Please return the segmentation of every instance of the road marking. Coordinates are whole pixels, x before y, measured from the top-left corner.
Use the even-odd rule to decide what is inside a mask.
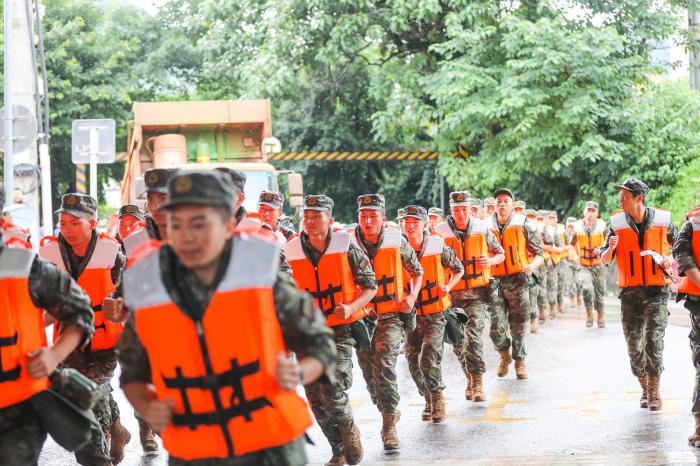
[[[505,422],[518,422],[534,420],[536,418],[516,418],[504,417],[503,413],[507,405],[523,405],[528,403],[526,401],[516,400],[509,400],[509,392],[500,391],[496,393],[493,397],[491,402],[484,412],[483,417],[479,419],[457,419],[456,422],[463,423]]]

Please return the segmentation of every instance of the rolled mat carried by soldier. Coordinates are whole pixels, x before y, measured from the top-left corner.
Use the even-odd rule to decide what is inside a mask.
[[[601,262],[606,265],[616,258],[622,317],[622,326],[628,350],[632,372],[638,379],[642,390],[639,406],[654,411],[662,409],[662,401],[660,397],[660,378],[664,369],[663,360],[664,337],[669,315],[667,304],[671,279],[669,273],[672,261],[670,248],[675,239],[676,229],[671,222],[671,212],[645,206],[645,199],[649,189],[646,184],[635,178],[629,178],[615,188],[619,190],[619,204],[623,211],[610,218],[610,229],[604,245],[600,250]]]
[[[192,172],[172,178],[168,185],[168,197],[164,207],[171,234],[168,243],[147,252],[126,270],[124,286],[125,307],[130,311],[119,344],[119,358],[122,368],[120,382],[127,397],[134,407],[161,436],[171,465],[207,464],[227,466],[280,465],[301,465],[307,463],[305,431],[313,424],[307,405],[295,392],[298,384],[310,384],[321,378],[335,384],[336,351],[332,333],[308,294],[299,292],[293,282],[279,271],[279,244],[254,234],[237,235],[231,232],[234,198],[239,194],[230,182],[217,173]],[[162,322],[168,322],[168,335],[162,333]]]

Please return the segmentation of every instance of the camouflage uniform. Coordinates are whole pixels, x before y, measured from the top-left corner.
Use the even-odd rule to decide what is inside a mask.
[[[606,280],[607,266],[602,264],[589,267],[578,264],[578,284],[582,293],[585,307],[588,310],[594,309],[598,312],[604,311],[604,302],[606,290]],[[570,242],[573,247],[577,244],[577,238],[575,234]],[[586,231],[590,234],[590,228],[586,225],[584,220],[583,224]],[[608,230],[606,230],[606,237],[612,233]]]
[[[287,260],[283,249],[280,249],[279,256],[279,270],[284,273],[291,277],[292,271]],[[237,224],[241,222],[243,218],[247,215],[246,209],[241,205],[239,209],[235,215],[235,219]]]
[[[505,336],[505,321],[507,317],[511,335],[510,338],[506,337],[494,342],[498,351],[505,351],[511,349],[512,356],[515,361],[525,360],[526,354],[524,343],[524,337],[530,313],[529,289],[530,277],[523,272],[498,277],[499,289],[503,302],[503,306],[494,306],[500,314],[497,320],[499,327],[494,333],[494,324],[492,316],[492,340],[495,334]],[[530,255],[543,257],[542,241],[536,229],[526,220],[523,226],[523,233],[526,243],[526,247]],[[493,220],[497,223],[496,213]],[[503,227],[499,223],[499,228]]]
[[[546,265],[547,281],[547,301],[550,306],[550,309],[557,307],[558,301],[560,268],[561,270],[561,262],[556,265],[552,258],[548,259]],[[560,237],[556,233],[556,227],[548,225],[544,228],[542,238],[545,245],[560,247],[562,246]]]
[[[347,392],[352,385],[352,349],[357,344],[352,335],[350,325],[340,325],[330,328],[334,332],[337,355],[337,364],[335,374],[336,384],[331,384],[326,380],[317,381],[304,387],[307,397],[318,423],[331,446],[333,455],[343,455],[343,449],[339,427],[339,423],[353,421],[353,416]],[[377,289],[376,279],[368,258],[356,245],[351,244],[347,253],[350,268],[356,285],[362,289]],[[308,260],[313,264],[319,264],[323,254],[315,249],[310,243],[307,233],[302,232],[300,236],[301,245]],[[332,232],[328,232],[327,245],[330,244]]]
[[[110,383],[117,365],[117,358],[115,349],[94,351],[74,351],[65,360],[62,366],[74,368],[94,382],[100,385],[99,396],[92,410],[103,431],[94,433],[93,439],[80,449],[75,451],[76,460],[79,464],[90,465],[109,464],[109,445],[104,436],[110,434],[113,423],[120,415],[118,407],[111,394],[112,389]],[[93,231],[90,244],[84,257],[78,257],[60,233],[58,239],[59,247],[66,269],[73,279],[77,279],[86,267],[92,256],[98,237],[97,233]],[[125,262],[125,256],[119,251],[111,275],[112,282],[119,288],[121,283],[121,277]]]
[[[409,370],[421,396],[425,396],[433,392],[443,391],[445,387],[442,380],[441,362],[443,355],[443,345],[446,322],[445,312],[423,315],[418,311],[416,329],[412,331],[406,331],[406,342],[404,348]],[[463,265],[457,257],[455,251],[444,245],[441,255],[441,265],[453,274],[458,274],[464,271]],[[423,245],[425,243],[428,233],[424,233]],[[454,353],[458,352],[457,345]]]
[[[32,264],[28,280],[29,294],[34,305],[45,310],[65,327],[76,326],[85,334],[81,347],[92,337],[94,331],[93,314],[88,297],[69,275],[48,262],[36,257]],[[7,466],[22,466],[36,464],[47,433],[32,402],[48,395],[40,392],[29,400],[4,408],[0,408],[0,463]],[[5,248],[4,244],[0,244],[0,255]]]
[[[538,312],[540,317],[539,321],[543,324],[545,320],[544,318],[546,306],[546,280],[547,276],[545,266],[543,265],[533,271],[532,277],[529,282],[530,317],[530,321],[533,321],[538,318]],[[542,234],[535,222],[533,226],[538,236],[542,239]]]
[[[627,344],[632,373],[639,378],[645,375],[660,375],[663,370],[663,359],[664,337],[669,314],[667,303],[669,296],[668,286],[635,286],[620,289],[619,297],[621,301],[622,321],[623,330]],[[653,221],[652,209],[647,206],[644,221],[638,234],[642,237]],[[670,224],[667,237],[669,244],[674,244],[677,229]],[[615,235],[610,225],[605,244],[601,249],[601,255],[608,249],[610,236]],[[634,230],[638,228],[627,213],[627,220]]]
[[[698,265],[695,260],[692,241],[693,235],[692,225],[690,221],[686,221],[679,231],[673,246],[673,255],[678,264],[678,272],[683,277],[688,269],[697,269]],[[694,311],[690,311],[691,326],[691,330],[689,335],[692,359],[696,372],[692,406],[691,411],[694,416],[700,416],[700,312]],[[691,297],[686,296],[686,299],[694,299],[694,304],[700,306],[700,297],[695,296]]]
[[[336,352],[331,331],[326,327],[324,318],[315,308],[309,295],[299,292],[286,274],[279,273],[273,288],[275,308],[287,347],[301,357],[312,356],[321,362],[325,369],[324,378],[331,383],[335,382],[335,362]],[[231,245],[235,238],[228,241],[218,268],[215,283],[210,287],[204,286],[191,271],[181,264],[170,246],[166,245],[159,250],[162,280],[173,302],[185,313],[192,318],[201,318],[228,266]],[[210,466],[306,465],[305,440],[303,436],[287,444],[235,457],[206,459],[190,461],[169,457],[170,466],[190,465]],[[122,369],[120,380],[122,386],[132,383],[151,383],[151,371],[148,355],[136,332],[132,313],[128,319],[117,346],[119,359]]]
[[[493,291],[490,284],[485,286],[454,291],[450,293],[453,305],[463,309],[468,317],[465,326],[465,336],[462,347],[454,344],[453,349],[465,374],[474,373],[485,373],[482,333],[490,317],[488,311],[489,305],[492,301]],[[486,236],[487,247],[490,255],[503,254],[503,249],[494,235],[489,231]],[[447,222],[455,235],[462,243],[467,240],[467,231],[457,229],[453,217],[449,216]],[[505,328],[504,324],[497,328]],[[498,312],[498,316],[504,315]]]
[[[386,414],[394,414],[399,402],[399,394],[395,368],[404,334],[404,323],[398,311],[393,313],[383,314],[379,317],[370,348],[357,351],[358,363],[362,370],[371,399],[377,406],[380,412]],[[415,253],[406,239],[402,237],[400,250],[403,267],[410,277],[422,276],[423,270]],[[376,245],[366,242],[358,225],[355,231],[357,243],[360,247],[372,261],[378,252],[383,239],[384,231],[380,234],[379,241]]]

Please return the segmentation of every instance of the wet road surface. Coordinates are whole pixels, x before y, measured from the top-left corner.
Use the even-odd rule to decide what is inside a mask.
[[[637,465],[696,464],[700,463],[700,450],[688,446],[686,440],[694,425],[690,410],[694,374],[687,337],[689,323],[687,313],[679,305],[672,305],[670,323],[666,333],[664,358],[666,369],[660,382],[664,410],[654,413],[638,408],[640,389],[630,371],[619,316],[619,302],[609,299],[608,327],[587,329],[584,324],[584,311],[567,308],[566,313],[540,327],[539,332],[526,337],[528,380],[516,381],[513,368],[503,380],[495,375],[498,357],[485,333],[487,372],[484,379],[487,402],[475,403],[464,399],[465,378],[449,346],[445,347],[443,371],[448,418],[441,424],[420,421],[423,402],[414,385],[403,357],[399,358],[398,371],[402,417],[397,426],[401,443],[399,453],[385,454],[380,443],[381,417],[369,399],[359,367],[355,367],[354,384],[350,393],[356,421],[361,431],[365,454],[363,464],[474,464],[478,465],[583,464]],[[166,454],[143,457],[138,440],[138,427],[128,404],[119,390],[115,390],[124,423],[133,435],[122,465],[166,465]],[[311,464],[322,464],[331,457],[330,449],[318,426],[309,431],[316,444],[307,448]],[[40,461],[40,465],[74,465],[73,457],[48,440]]]

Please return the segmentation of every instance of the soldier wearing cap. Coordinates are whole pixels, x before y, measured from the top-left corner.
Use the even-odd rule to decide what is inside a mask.
[[[422,415],[422,419],[438,423],[445,419],[445,400],[443,395],[444,385],[442,379],[441,363],[446,320],[445,311],[451,307],[450,292],[464,274],[464,268],[454,250],[447,246],[442,238],[428,233],[427,228],[429,220],[428,213],[422,206],[409,205],[404,208],[404,231],[410,245],[416,253],[424,272],[422,285],[419,297],[416,303],[417,317],[417,327],[411,331],[407,330],[404,351],[408,362],[409,370],[421,396],[425,398],[426,403]]]
[[[471,205],[471,216],[478,218],[481,218],[481,213],[483,205],[483,203],[480,199],[476,198],[472,198],[470,199]],[[469,191],[464,191],[467,192]]]
[[[488,321],[488,304],[491,300],[491,267],[499,265],[505,259],[504,250],[494,235],[489,230],[487,223],[472,213],[470,195],[467,191],[450,192],[450,215],[445,223],[438,227],[438,232],[448,246],[454,250],[464,269],[464,273],[452,288],[450,296],[454,305],[463,309],[467,316],[463,346],[454,345],[453,349],[459,360],[467,381],[464,398],[477,402],[486,401],[483,385],[483,374],[486,369],[483,352],[482,333]]]
[[[321,376],[333,382],[335,371],[335,347],[332,335],[308,294],[299,292],[293,282],[278,270],[278,244],[255,235],[234,235],[230,228],[235,193],[228,181],[215,172],[191,172],[170,179],[165,209],[170,236],[168,243],[154,248],[131,265],[125,274],[124,297],[129,316],[119,344],[119,356],[122,367],[120,382],[127,397],[134,407],[161,434],[170,465],[203,464],[257,464],[298,465],[307,462],[304,431],[313,424],[305,402],[295,394],[296,387],[314,382]]]
[[[445,221],[444,216],[445,218],[444,212],[441,208],[435,207],[430,207],[427,212],[429,221],[429,227],[431,234],[436,234],[435,229],[437,225]]]
[[[117,239],[122,245],[122,252],[126,254],[123,241],[128,236],[137,229],[144,226],[145,216],[139,207],[135,205],[128,204],[121,207],[118,213],[118,224]]]
[[[685,308],[689,311],[691,323],[690,343],[692,359],[696,372],[691,411],[695,420],[695,428],[693,433],[688,439],[690,445],[700,448],[700,268],[700,191],[696,195],[696,205],[687,215],[687,220],[680,229],[673,247],[673,254],[678,264],[679,274],[682,278],[678,288],[678,300],[685,300]]]
[[[358,196],[358,224],[354,233],[355,241],[370,259],[377,279],[378,292],[371,302],[372,309],[379,316],[371,347],[357,352],[358,362],[363,372],[369,393],[382,415],[383,423],[381,434],[385,450],[396,450],[399,446],[396,424],[401,416],[398,410],[399,394],[395,368],[401,345],[405,328],[405,319],[400,315],[409,316],[415,313],[413,309],[421,289],[423,270],[414,251],[400,230],[385,226],[385,200],[381,194],[366,194]],[[406,273],[408,283],[403,279]]]
[[[111,461],[117,463],[123,458],[123,448],[130,439],[130,435],[120,422],[118,407],[111,394],[110,382],[117,364],[115,345],[123,325],[106,320],[103,310],[103,302],[115,294],[121,282],[125,259],[117,240],[104,234],[97,234],[97,201],[89,195],[74,193],[64,195],[61,200],[58,237],[44,237],[39,253],[41,257],[67,272],[89,296],[94,313],[95,333],[89,345],[70,354],[64,362],[64,366],[74,368],[99,385],[99,398],[92,410],[102,429],[94,431],[91,441],[75,452],[77,463],[85,465],[107,464]]]
[[[307,397],[317,420],[332,449],[332,456],[327,465],[357,464],[362,460],[363,452],[359,429],[354,421],[347,391],[352,387],[352,349],[361,343],[354,338],[355,332],[365,330],[366,307],[376,293],[377,287],[375,276],[368,258],[352,241],[352,234],[342,230],[334,231],[331,227],[333,222],[332,211],[334,201],[325,195],[307,195],[304,200],[303,219],[303,231],[283,246],[293,272],[293,277],[299,289],[310,292],[325,317],[327,325],[333,330],[338,357],[334,385],[321,381],[305,386]],[[367,332],[367,345],[370,338]]]
[[[495,212],[495,210],[496,202],[494,198],[490,197],[485,199],[484,200],[484,207],[486,212],[486,218],[490,218]]]
[[[556,298],[558,313],[564,313],[564,298],[567,294],[568,289],[567,274],[569,251],[568,243],[566,237],[566,227],[558,221],[558,215],[556,211],[550,211],[548,218],[555,230],[555,234],[558,238],[561,250],[558,254],[558,258],[559,262],[556,267],[557,279]]]
[[[144,181],[146,188],[146,201],[144,205],[145,213],[145,223],[150,238],[160,241],[167,240],[167,237],[165,213],[160,211],[161,206],[165,203],[167,190],[167,184],[169,179],[180,174],[181,170],[178,168],[154,168],[144,171]]]
[[[546,316],[548,304],[547,299],[547,262],[550,261],[550,253],[544,250],[544,264],[533,272],[533,276],[537,282],[536,287],[536,304],[539,315],[539,324],[544,324],[546,321]],[[535,211],[535,220],[530,226],[535,230],[543,243],[544,245],[544,232],[546,225],[546,220],[548,212],[544,210]]]
[[[518,200],[513,203],[515,213],[521,214],[525,214],[526,208],[526,204],[523,200]]]
[[[295,233],[294,230],[280,224],[279,220],[282,215],[282,210],[284,203],[284,197],[278,192],[264,190],[260,193],[258,203],[258,212],[263,223],[263,225],[267,225],[274,232],[279,235],[282,242],[290,240]]]
[[[584,218],[574,223],[574,232],[571,242],[571,248],[579,267],[578,274],[578,281],[580,285],[587,316],[586,327],[593,327],[593,309],[597,312],[597,324],[599,328],[605,327],[604,312],[604,301],[606,290],[606,268],[602,263],[600,255],[600,249],[604,245],[605,239],[609,232],[606,223],[599,219],[599,206],[597,202],[587,201],[584,207]]]
[[[497,345],[501,358],[497,374],[501,377],[506,376],[511,359],[515,359],[515,371],[518,379],[526,379],[528,375],[525,363],[526,353],[524,343],[525,330],[529,314],[529,290],[530,276],[543,262],[543,251],[540,237],[524,216],[513,211],[513,194],[509,189],[503,188],[495,191],[496,211],[490,220],[490,228],[505,251],[506,257],[504,262],[494,267],[493,273],[499,281],[500,291],[505,305],[502,313],[507,315],[512,340],[499,341]],[[510,347],[512,354],[512,358],[508,351]],[[502,322],[506,317],[497,320]]]
[[[638,378],[643,391],[640,406],[655,411],[662,407],[659,391],[660,377],[663,370],[663,340],[668,319],[667,303],[671,281],[669,273],[672,262],[670,247],[674,242],[677,228],[671,223],[671,212],[645,206],[645,198],[649,190],[646,184],[636,178],[630,178],[614,188],[619,189],[619,202],[622,212],[612,216],[606,241],[600,251],[601,263],[606,264],[617,258],[623,330],[627,344],[632,372]]]

